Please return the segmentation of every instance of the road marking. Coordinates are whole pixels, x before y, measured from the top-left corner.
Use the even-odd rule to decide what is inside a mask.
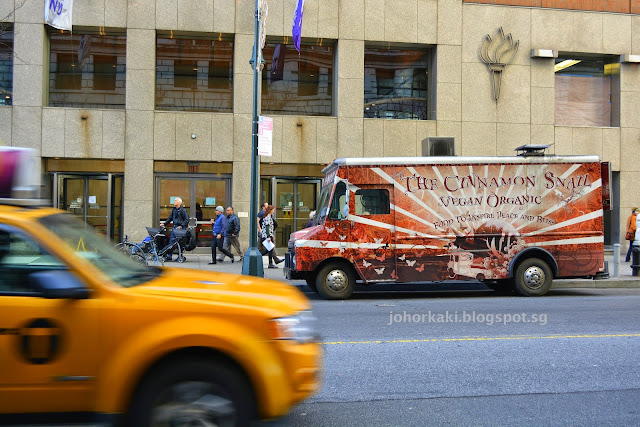
[[[491,337],[472,337],[450,338],[420,339],[408,339],[386,340],[352,341],[344,341],[322,342],[320,344],[327,345],[363,344],[376,344],[399,343],[414,343],[437,342],[466,341],[490,341],[513,340],[553,339],[567,339],[590,338],[632,337],[640,337],[640,333],[636,334],[612,334],[590,335],[559,335],[537,336],[513,336]]]

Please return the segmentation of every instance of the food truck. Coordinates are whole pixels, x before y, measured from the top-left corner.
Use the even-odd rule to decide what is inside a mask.
[[[605,275],[603,219],[603,210],[610,207],[610,166],[595,156],[573,156],[545,155],[546,146],[518,146],[521,154],[510,157],[339,158],[325,168],[315,225],[291,234],[285,261],[285,276],[290,279],[305,279],[310,287],[326,299],[343,299],[351,296],[357,281],[365,284],[385,282],[403,283],[454,280],[478,280],[495,289],[513,289],[522,296],[544,295],[551,288],[553,278],[594,278]]]

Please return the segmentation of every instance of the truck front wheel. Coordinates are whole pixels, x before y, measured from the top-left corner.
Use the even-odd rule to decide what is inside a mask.
[[[316,285],[317,291],[324,299],[348,299],[354,291],[355,287],[355,276],[353,270],[343,263],[336,264],[328,264],[321,268],[316,277]]]
[[[546,294],[552,286],[553,273],[547,263],[537,258],[529,258],[520,263],[516,270],[514,278],[515,291],[522,296],[540,296]]]
[[[257,418],[256,406],[252,391],[245,377],[234,368],[224,363],[216,364],[199,360],[194,360],[167,366],[155,372],[141,384],[135,395],[127,419],[126,425],[139,427],[173,425],[200,425],[233,426],[248,425]]]

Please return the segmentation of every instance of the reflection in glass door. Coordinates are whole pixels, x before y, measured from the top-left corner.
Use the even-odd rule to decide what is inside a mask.
[[[275,198],[273,203],[276,208],[276,217],[278,224],[278,228],[276,231],[276,247],[287,247],[291,233],[303,229],[309,218],[309,213],[316,208],[318,190],[320,181],[315,179],[309,180],[276,179],[275,192]]]
[[[183,200],[183,204],[189,215],[196,223],[196,229],[199,246],[210,247],[212,239],[212,229],[210,220],[216,217],[215,208],[219,205],[225,207],[230,204],[230,178],[214,176],[185,174],[160,174],[156,175],[156,217],[158,223],[163,222],[169,217],[174,206],[173,202],[175,197],[179,197]]]
[[[67,174],[55,173],[53,179],[54,187],[53,192],[54,207],[67,211],[76,216],[86,224],[93,226],[97,233],[119,242],[122,238],[121,228],[122,206],[122,195],[123,179],[122,175],[104,174],[85,175],[67,173]]]

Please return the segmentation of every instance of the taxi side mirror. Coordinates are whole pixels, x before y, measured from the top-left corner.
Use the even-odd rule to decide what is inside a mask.
[[[33,288],[41,294],[43,298],[52,299],[89,299],[89,290],[71,273],[65,270],[51,270],[49,271],[43,271],[35,272],[29,275]]]

